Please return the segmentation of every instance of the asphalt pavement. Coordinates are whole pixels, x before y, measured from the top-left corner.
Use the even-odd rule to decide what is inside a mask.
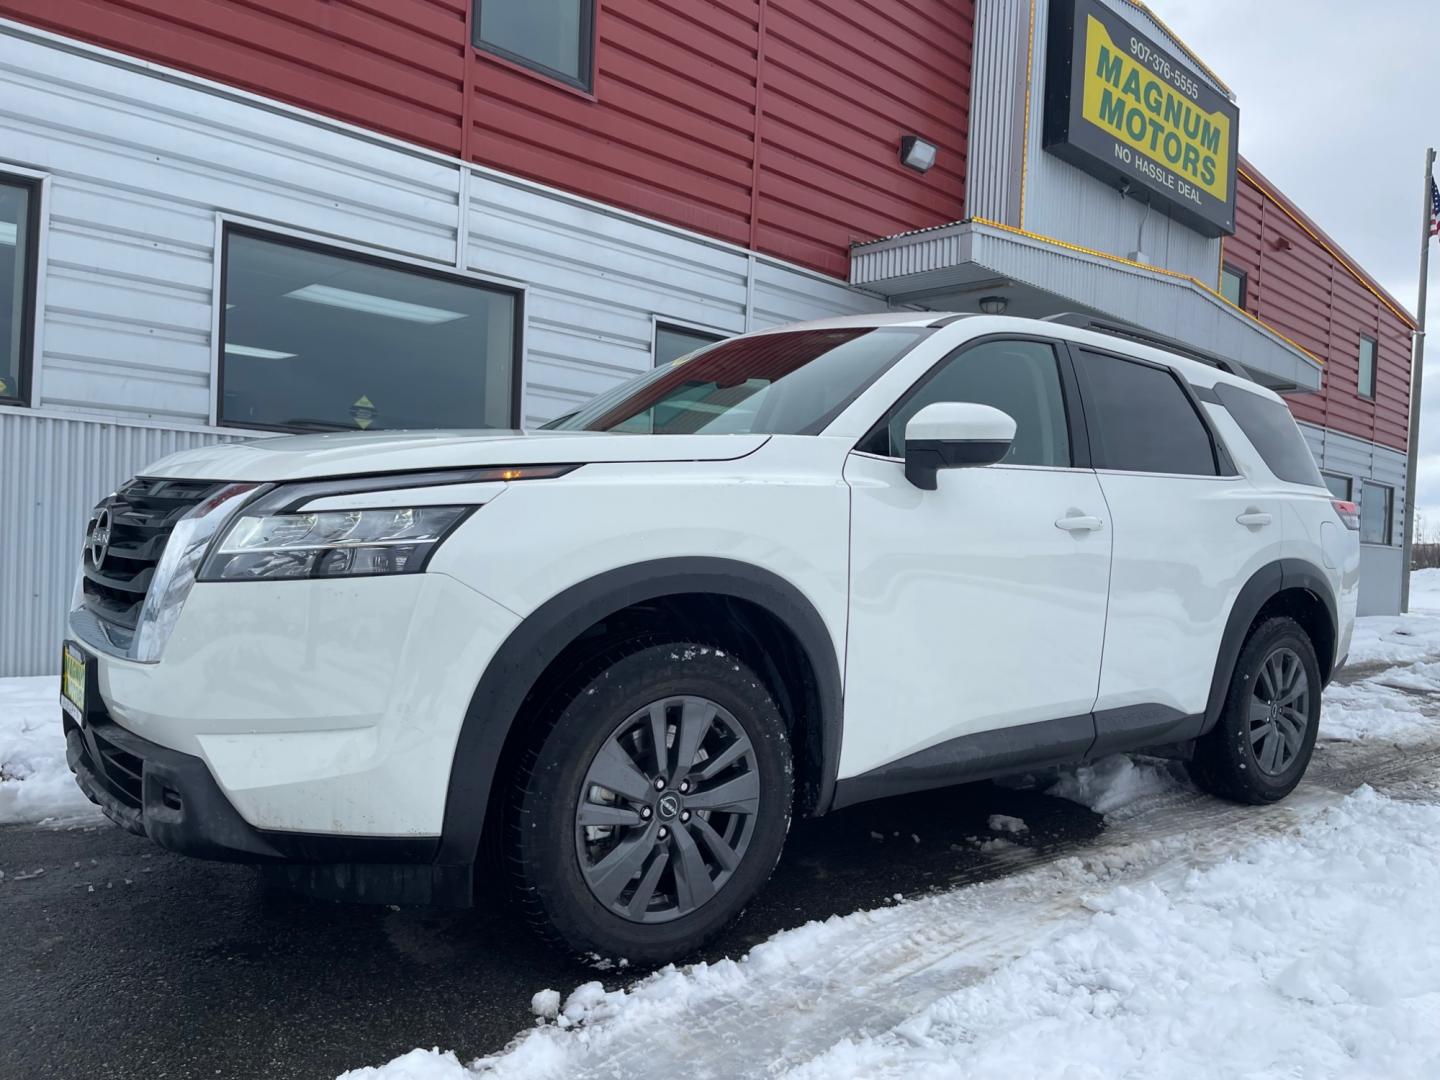
[[[464,1061],[499,1049],[533,1021],[529,999],[540,989],[569,990],[596,978],[612,989],[644,974],[642,970],[601,968],[565,958],[539,944],[501,898],[463,912],[331,904],[263,888],[253,868],[181,859],[103,822],[72,828],[0,827],[0,1077],[10,1080],[38,1078],[328,1080],[348,1068],[381,1063],[416,1046],[454,1049]],[[1015,860],[996,860],[977,843],[996,836],[986,825],[992,813],[1021,817],[1031,830],[1015,839],[1041,857],[1097,836],[1102,819],[1075,804],[987,783],[865,805],[793,827],[785,857],[765,892],[704,958],[739,955],[783,928],[1013,871]]]

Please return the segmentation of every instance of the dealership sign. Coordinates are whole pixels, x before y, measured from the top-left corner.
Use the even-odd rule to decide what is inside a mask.
[[[1234,233],[1238,113],[1232,102],[1098,0],[1052,0],[1047,51],[1044,139],[1046,150],[1110,183],[1127,186],[1132,195],[1164,203],[1170,214],[1208,237]]]

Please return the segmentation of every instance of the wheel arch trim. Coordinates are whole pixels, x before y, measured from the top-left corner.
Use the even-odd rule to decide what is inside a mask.
[[[821,771],[816,813],[826,811],[833,797],[843,728],[841,668],[835,640],[815,606],[795,585],[769,570],[745,562],[717,557],[673,557],[618,567],[571,586],[538,607],[513,630],[488,663],[467,706],[451,762],[439,852],[436,857],[437,881],[456,903],[469,902],[471,868],[477,856],[501,755],[527,695],[548,666],[584,631],[606,617],[634,604],[673,595],[699,593],[726,596],[758,605],[791,631],[812,667],[820,713]]]
[[[1314,595],[1321,603],[1329,620],[1333,641],[1338,642],[1339,621],[1337,604],[1333,589],[1322,571],[1304,559],[1284,558],[1267,564],[1255,572],[1241,589],[1232,605],[1221,640],[1204,717],[1202,734],[1212,729],[1218,720],[1239,656],[1252,625],[1266,604],[1286,590],[1301,589]],[[1332,671],[1336,657],[1322,658]]]

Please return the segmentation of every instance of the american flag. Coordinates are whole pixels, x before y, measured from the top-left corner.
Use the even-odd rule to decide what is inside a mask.
[[[1437,186],[1432,175],[1430,182],[1431,205],[1430,228],[1430,236],[1440,235],[1440,190]]]

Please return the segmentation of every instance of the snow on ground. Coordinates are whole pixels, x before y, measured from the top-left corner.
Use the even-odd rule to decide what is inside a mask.
[[[27,823],[95,815],[99,812],[80,791],[66,764],[60,714],[58,677],[0,679],[0,824]]]
[[[797,1080],[965,1076],[1207,1078],[1219,1076],[1278,1077],[1434,1077],[1440,1073],[1440,907],[1432,901],[1440,882],[1440,806],[1393,801],[1365,787],[1291,835],[1264,839],[1222,863],[1171,885],[1124,886],[1084,897],[1090,916],[1069,921],[992,974],[939,1000],[887,1032],[841,1042],[784,1075]]]
[[[663,970],[613,991],[591,982],[564,996],[547,989],[535,995],[536,1024],[495,1056],[464,1064],[452,1053],[418,1049],[381,1067],[356,1069],[342,1080],[458,1080],[566,1077],[742,1077],[835,1078],[1054,1077],[1058,1080],[1440,1076],[1440,718],[1440,572],[1419,572],[1410,617],[1361,619],[1350,658],[1358,680],[1327,690],[1320,748],[1309,780],[1286,801],[1268,809],[1234,806],[1197,793],[1174,762],[1118,757],[1063,772],[1047,793],[1081,802],[1106,816],[1107,829],[1096,841],[1051,856],[1001,841],[992,857],[1016,868],[1002,878],[783,932],[740,959]],[[1019,827],[999,817],[989,827],[1003,834]]]

